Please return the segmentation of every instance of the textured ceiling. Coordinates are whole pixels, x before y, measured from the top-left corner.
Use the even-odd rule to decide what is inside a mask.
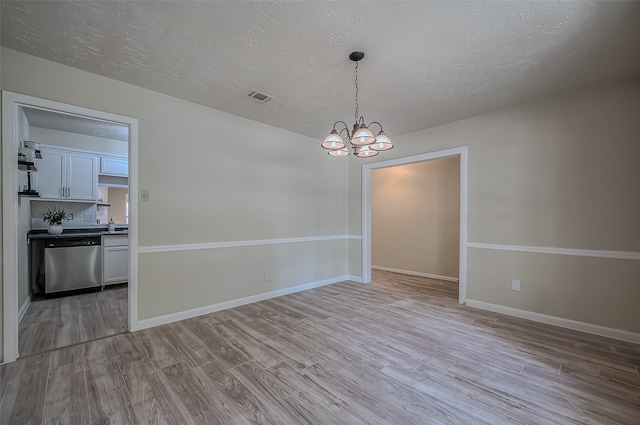
[[[294,2],[96,1],[2,1],[2,44],[6,47],[314,137],[323,139],[337,119],[352,122],[354,114],[353,64],[346,57],[355,49],[367,52],[359,71],[361,112],[367,121],[380,120],[391,137],[560,92],[640,74],[640,2],[569,1],[389,2]],[[277,98],[265,105],[244,96],[253,88]]]
[[[46,110],[23,107],[23,110],[30,126],[69,132],[108,139],[128,142],[128,127],[108,122],[72,115],[59,113]]]

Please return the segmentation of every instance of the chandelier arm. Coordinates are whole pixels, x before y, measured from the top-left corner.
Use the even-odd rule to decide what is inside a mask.
[[[343,121],[340,120],[335,122],[333,129],[337,131],[336,128],[336,127],[340,122],[344,127],[343,129],[339,131],[339,133],[341,136],[342,138],[342,132],[346,130],[347,134],[347,139],[348,141],[351,137],[351,133],[349,132],[349,128],[347,124]]]
[[[347,127],[345,126],[339,133],[340,137],[344,139],[342,140],[345,140],[345,144],[346,146],[346,142],[350,140],[351,136]],[[346,132],[347,136],[346,138],[341,134],[344,132]]]
[[[372,122],[369,124],[369,128],[372,125],[376,124],[380,127],[380,131],[384,131],[381,124],[378,122],[374,122],[376,121]]]
[[[333,129],[337,131],[336,127],[338,123],[342,123],[346,129],[347,128],[348,128],[347,124],[343,121],[339,120],[334,123]]]

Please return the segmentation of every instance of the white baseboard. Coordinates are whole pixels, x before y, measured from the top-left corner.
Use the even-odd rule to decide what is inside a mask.
[[[337,277],[323,280],[300,285],[292,287],[251,296],[193,309],[138,321],[135,330],[140,330],[170,323],[191,318],[202,315],[237,307],[248,304],[264,300],[294,293],[335,283],[342,282],[346,280],[354,280],[351,276],[347,275]]]
[[[359,276],[349,275],[347,276],[348,280],[359,283],[363,283],[362,279],[363,278]]]
[[[457,278],[426,273],[405,270],[386,267],[378,266],[373,266],[370,268],[377,270],[387,271],[397,273],[409,275],[430,278],[440,280],[449,281],[457,283],[459,282],[459,279]]]
[[[467,299],[466,304],[471,307],[526,319],[552,325],[616,339],[636,343],[640,343],[640,334],[622,330],[615,329],[593,324],[543,314],[479,301]]]
[[[28,309],[30,305],[31,301],[31,297],[29,295],[23,304],[20,308],[18,314],[18,324],[22,320]]]

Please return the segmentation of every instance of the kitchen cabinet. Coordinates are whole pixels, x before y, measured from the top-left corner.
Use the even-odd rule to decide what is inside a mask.
[[[106,156],[101,156],[100,161],[100,174],[104,175],[126,177],[128,177],[128,157]]]
[[[127,235],[115,235],[102,236],[103,264],[103,277],[102,284],[105,285],[128,282],[129,278],[129,248]]]
[[[42,159],[38,160],[38,188],[41,198],[92,201],[97,201],[98,176],[97,169],[97,156],[88,153],[41,147]]]

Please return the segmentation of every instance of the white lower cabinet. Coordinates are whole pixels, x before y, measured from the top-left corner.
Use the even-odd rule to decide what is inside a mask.
[[[102,240],[103,260],[103,285],[107,285],[112,284],[128,282],[129,278],[129,248],[127,235],[119,235],[117,236],[103,236]]]

